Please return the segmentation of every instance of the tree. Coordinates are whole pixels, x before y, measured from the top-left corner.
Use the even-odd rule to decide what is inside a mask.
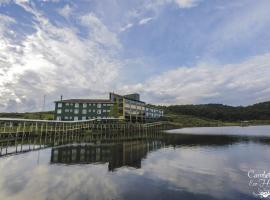
[[[116,104],[115,102],[111,108],[110,113],[110,117],[118,118],[119,116],[118,107],[119,109],[118,103],[118,101]]]

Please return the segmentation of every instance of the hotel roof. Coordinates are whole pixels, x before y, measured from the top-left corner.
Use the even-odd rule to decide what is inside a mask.
[[[55,102],[70,103],[114,103],[108,99],[67,99],[63,100],[55,101]]]

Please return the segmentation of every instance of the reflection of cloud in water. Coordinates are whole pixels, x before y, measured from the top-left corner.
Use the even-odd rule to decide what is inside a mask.
[[[32,160],[34,152],[21,155],[15,159],[9,159],[12,157],[0,161],[1,165],[0,190],[0,199],[10,200],[25,199],[102,199],[106,199],[108,197],[115,199],[117,194],[116,191],[115,184],[113,184],[111,176],[107,170],[107,164],[97,165],[75,166],[70,167],[66,166],[59,166],[55,165],[53,166],[45,164],[38,165],[36,164],[29,166],[29,162]],[[18,183],[18,180],[23,180],[23,182]],[[2,173],[7,170],[10,172]],[[40,154],[44,154],[42,150]],[[10,185],[6,183],[10,181]],[[20,190],[16,189],[20,187]]]
[[[182,134],[201,135],[227,135],[246,136],[263,136],[270,137],[270,133],[269,130],[270,126],[268,125],[263,125],[261,126],[246,126],[242,127],[238,126],[215,127],[202,127],[186,128],[176,129],[167,131],[165,132],[171,133]]]
[[[171,147],[165,148],[149,153],[146,158],[142,161],[142,168],[138,169],[122,167],[113,172],[108,172],[108,163],[100,164],[72,165],[50,165],[50,157],[51,153],[49,149],[40,151],[39,161],[37,158],[38,152],[32,152],[25,154],[0,159],[0,199],[10,200],[43,199],[125,199],[128,197],[131,199],[162,199],[166,198],[173,199],[192,199],[200,197],[202,199],[222,199],[226,198],[235,199],[245,199],[252,198],[248,183],[247,171],[251,168],[258,169],[258,167],[268,169],[270,159],[269,156],[270,151],[269,146],[252,143],[238,143],[233,145],[217,147],[204,146],[175,148]]]
[[[193,192],[193,193],[210,194],[217,198],[229,198],[232,193],[240,193],[248,195],[251,194],[248,185],[247,171],[250,169],[268,169],[270,158],[266,156],[270,154],[270,149],[265,149],[267,146],[252,144],[253,145],[239,144],[226,148],[222,148],[213,150],[212,148],[193,148],[191,152],[189,148],[181,148],[177,149],[169,148],[160,150],[149,155],[147,160],[143,161],[143,166],[144,176],[148,176],[154,180],[160,179],[171,183],[179,190]]]

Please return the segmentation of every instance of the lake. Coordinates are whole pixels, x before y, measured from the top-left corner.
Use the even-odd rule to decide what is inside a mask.
[[[173,130],[160,134],[155,138],[148,138],[107,142],[100,141],[96,142],[83,138],[61,144],[49,145],[45,142],[24,144],[20,148],[26,151],[17,154],[1,155],[0,160],[0,200],[25,200],[29,199],[42,200],[68,199],[73,200],[104,199],[171,199],[212,200],[265,199],[270,198],[270,179],[267,175],[270,171],[270,126],[259,126],[257,127],[237,127],[191,128]],[[11,145],[7,151],[13,151],[15,147]]]

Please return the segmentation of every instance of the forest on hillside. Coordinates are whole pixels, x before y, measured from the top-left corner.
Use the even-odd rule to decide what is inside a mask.
[[[215,120],[228,121],[233,121],[256,120],[270,120],[270,102],[262,102],[264,103],[260,103],[249,106],[235,106],[237,107],[218,104],[212,104],[190,105],[173,105],[166,107],[164,107],[165,111],[165,114],[188,115],[195,116],[195,117],[211,119]]]

